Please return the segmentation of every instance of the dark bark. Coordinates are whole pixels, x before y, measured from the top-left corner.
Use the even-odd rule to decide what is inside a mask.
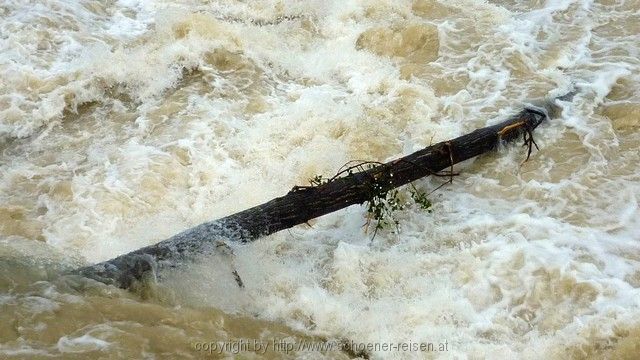
[[[214,221],[201,224],[160,242],[104,262],[76,270],[75,273],[106,283],[127,288],[135,281],[155,273],[158,268],[175,266],[195,255],[211,253],[224,241],[250,242],[260,237],[307,222],[312,219],[355,204],[362,204],[374,196],[453,166],[454,164],[493,150],[502,142],[509,142],[522,137],[529,146],[529,154],[533,144],[532,132],[547,116],[547,108],[529,108],[498,124],[479,129],[454,139],[433,145],[396,160],[338,178],[318,186],[308,187],[296,187],[285,195],[265,203]]]

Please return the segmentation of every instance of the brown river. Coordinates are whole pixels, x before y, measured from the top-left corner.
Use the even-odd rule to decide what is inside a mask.
[[[0,0],[0,359],[150,359],[215,358],[270,359],[640,359],[640,1],[636,0],[439,0],[255,0]],[[349,160],[386,161],[504,119],[532,102],[576,90],[572,100],[559,102],[561,113],[535,130],[538,147],[526,163],[526,148],[515,144],[459,165],[453,182],[430,194],[431,213],[408,201],[405,209],[394,213],[400,225],[373,233],[362,225],[367,222],[366,206],[354,206],[245,245],[229,244],[230,250],[167,270],[158,282],[133,293],[63,273],[155,243],[190,227],[265,202],[319,174],[330,176]],[[429,193],[448,179],[433,177],[414,182],[417,188]],[[240,289],[232,273],[235,268],[245,286]]]

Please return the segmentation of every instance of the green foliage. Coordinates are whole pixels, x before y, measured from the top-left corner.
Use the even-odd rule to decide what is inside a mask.
[[[379,180],[376,175],[372,174],[373,179],[367,204],[367,229],[371,221],[375,221],[374,234],[379,230],[394,227],[398,230],[399,222],[395,216],[396,213],[405,209],[408,204],[405,192],[401,192],[397,189],[389,189],[389,185],[382,182],[385,177],[381,175]],[[353,169],[363,171],[375,168],[376,163],[360,163],[356,165],[345,169],[332,178],[325,178],[321,175],[317,175],[308,180],[311,186],[318,186],[323,185],[334,180],[340,176],[348,176],[353,174]],[[431,212],[432,203],[428,198],[428,194],[419,190],[410,182],[411,189],[409,191],[410,197],[419,208],[426,211]]]
[[[376,194],[367,202],[367,211],[369,219],[375,221],[375,231],[389,228],[393,226],[398,230],[399,222],[395,216],[396,213],[405,209],[408,203],[402,199],[406,197],[397,188],[389,191]],[[426,193],[419,190],[410,184],[412,188],[409,192],[412,200],[420,209],[432,212],[432,204],[428,198]]]
[[[381,193],[371,198],[367,204],[367,211],[369,220],[373,220],[376,222],[375,227],[375,231],[390,227],[392,225],[398,228],[399,222],[394,216],[394,212],[403,210],[404,206],[397,189],[395,189],[385,193]]]
[[[431,210],[432,205],[431,201],[428,199],[427,194],[421,191],[420,191],[414,187],[411,191],[411,196],[414,202],[423,210],[427,210],[428,212],[432,212],[432,208]]]

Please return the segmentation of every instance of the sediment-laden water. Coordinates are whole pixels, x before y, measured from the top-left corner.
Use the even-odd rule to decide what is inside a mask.
[[[190,358],[234,356],[231,346],[253,341],[272,345],[268,352],[238,351],[247,358],[322,357],[481,359],[639,359],[640,349],[640,49],[640,2],[635,0],[571,1],[354,1],[0,0],[0,358]],[[267,201],[318,174],[331,175],[350,159],[384,161],[498,121],[537,99],[561,95],[576,88],[577,95],[563,106],[562,114],[535,131],[540,149],[525,164],[526,149],[512,146],[461,165],[452,183],[431,194],[432,213],[411,205],[396,214],[400,228],[365,232],[366,208],[355,206],[243,246],[232,244],[234,256],[221,254],[165,273],[161,283],[140,295],[57,275],[76,267],[101,261],[166,238],[186,228]],[[436,344],[434,351],[359,351],[344,344]],[[274,346],[278,341],[338,344],[330,349],[282,349]],[[433,178],[414,183],[428,193],[447,179]],[[230,269],[236,269],[245,286],[239,289]],[[229,345],[218,354],[203,344]]]

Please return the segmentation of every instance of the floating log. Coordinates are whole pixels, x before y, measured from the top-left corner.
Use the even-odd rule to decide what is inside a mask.
[[[177,266],[197,255],[211,253],[227,241],[246,242],[307,222],[312,219],[353,205],[365,203],[380,194],[451,167],[455,164],[496,149],[499,144],[510,142],[522,136],[528,148],[528,158],[535,144],[532,134],[533,130],[546,119],[554,106],[550,103],[542,107],[529,107],[500,123],[479,129],[457,138],[432,145],[404,157],[364,170],[338,177],[320,185],[295,187],[285,195],[262,204],[217,220],[201,224],[160,242],[100,263],[75,270],[74,273],[108,284],[127,289],[137,282],[150,276],[154,279],[158,269]]]

